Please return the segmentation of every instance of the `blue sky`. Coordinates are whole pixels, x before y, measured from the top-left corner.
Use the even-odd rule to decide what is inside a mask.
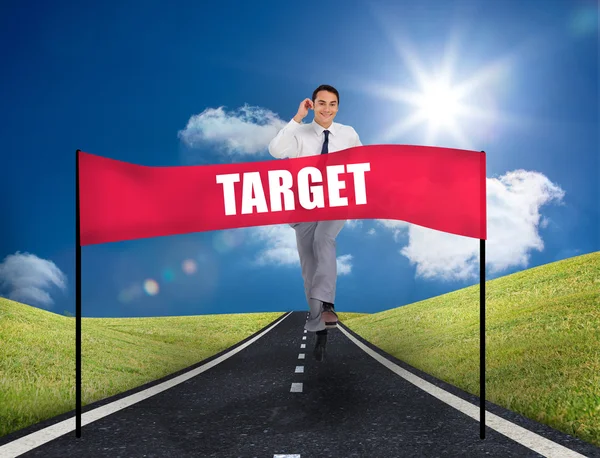
[[[75,149],[151,167],[272,160],[265,147],[278,128],[293,117],[301,100],[321,83],[333,84],[340,92],[340,109],[335,121],[354,126],[364,144],[390,143],[446,146],[487,151],[488,206],[487,279],[600,249],[598,162],[598,3],[593,1],[548,1],[542,10],[537,2],[441,1],[413,2],[260,2],[260,9],[253,2],[111,2],[77,3],[3,2],[0,12],[2,53],[0,133],[1,147],[2,236],[0,240],[0,295],[57,313],[75,312]],[[285,225],[164,237],[83,247],[83,317],[127,317],[298,310],[306,309],[292,230]],[[361,220],[348,223],[338,238],[339,275],[336,310],[375,313],[479,283],[478,240],[463,238],[396,221]],[[428,95],[437,86],[434,111],[411,103],[416,93]],[[432,122],[444,109],[454,128],[442,126],[436,135],[427,134]],[[455,97],[460,86],[464,89],[452,111],[439,100]],[[434,83],[449,74],[446,90]],[[420,109],[425,115],[421,123],[414,120]],[[424,76],[432,83],[420,89]]]

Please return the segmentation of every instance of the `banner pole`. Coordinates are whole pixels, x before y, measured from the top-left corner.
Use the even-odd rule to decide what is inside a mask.
[[[485,439],[485,407],[486,393],[485,389],[486,385],[485,376],[485,372],[486,357],[485,351],[486,347],[485,332],[485,239],[480,239],[480,435],[481,439]]]
[[[81,255],[80,222],[80,203],[79,180],[79,155],[80,151],[78,148],[76,151],[76,226],[76,302],[76,437],[81,438]]]

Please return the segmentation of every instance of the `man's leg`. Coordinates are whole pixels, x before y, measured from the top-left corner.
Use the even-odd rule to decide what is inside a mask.
[[[313,249],[316,265],[315,273],[312,280],[309,303],[311,308],[320,309],[319,323],[322,328],[316,332],[317,338],[313,354],[317,361],[324,361],[326,352],[327,332],[326,321],[337,322],[337,317],[329,305],[334,303],[335,299],[337,276],[336,243],[335,239],[345,224],[345,220],[339,221],[324,221],[317,224],[314,236]]]
[[[323,302],[334,303],[335,299],[337,278],[336,247],[336,238],[342,229],[346,221],[345,220],[319,221],[314,232],[313,252],[316,263],[316,269],[312,281],[310,292],[310,298]]]
[[[314,332],[324,329],[324,325],[321,321],[321,306],[314,301],[310,301],[310,295],[313,279],[317,266],[314,254],[314,237],[317,226],[315,221],[310,223],[300,223],[293,226],[296,233],[297,248],[299,255],[306,298],[309,306],[310,314],[304,329]]]

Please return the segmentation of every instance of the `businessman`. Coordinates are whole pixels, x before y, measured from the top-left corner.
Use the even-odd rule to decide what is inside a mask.
[[[290,224],[295,231],[305,292],[310,312],[304,328],[308,331],[316,333],[317,338],[313,354],[318,361],[324,360],[327,340],[327,328],[336,327],[338,319],[334,309],[337,276],[336,253],[336,238],[345,224],[345,220],[333,220]],[[339,92],[331,85],[322,85],[313,90],[312,99],[305,98],[299,105],[296,115],[272,140],[269,145],[269,153],[276,158],[293,158],[332,153],[356,146],[362,146],[357,132],[350,126],[334,122],[339,106]],[[311,109],[314,113],[314,119],[309,123],[302,122]]]

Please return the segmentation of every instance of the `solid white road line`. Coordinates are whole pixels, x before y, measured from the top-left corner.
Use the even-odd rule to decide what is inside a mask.
[[[209,362],[169,380],[113,402],[81,414],[81,423],[82,427],[125,408],[142,401],[192,378],[213,367],[246,348],[279,324],[293,312],[290,312],[277,322],[246,342]],[[0,447],[0,457],[5,458],[11,458],[16,457],[59,437],[76,429],[76,418],[74,416],[68,419],[15,440]]]
[[[281,454],[277,454],[272,458],[301,458],[301,455],[299,454],[290,455],[286,454],[286,455]]]
[[[303,383],[292,383],[291,386],[290,392],[302,392],[303,388]]]
[[[295,373],[304,373],[304,366],[296,366],[295,371]]]
[[[578,453],[500,417],[486,410],[486,425],[498,432],[545,457],[552,458],[585,458],[585,456]],[[480,421],[480,407],[471,403],[440,388],[404,369],[380,355],[359,341],[340,326],[339,328],[348,338],[369,355],[395,373],[421,389],[477,421]]]

